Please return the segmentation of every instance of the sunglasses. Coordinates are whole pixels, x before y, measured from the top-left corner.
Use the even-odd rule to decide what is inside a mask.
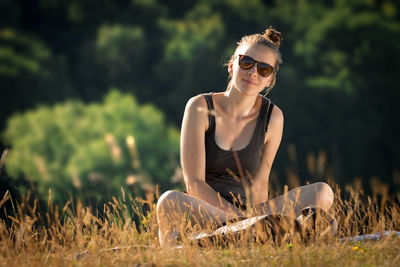
[[[267,64],[268,63],[259,62],[248,56],[244,55],[239,55],[239,65],[241,69],[247,70],[251,69],[256,63],[257,65],[257,71],[259,75],[263,77],[267,77],[271,75],[274,69],[271,65]]]

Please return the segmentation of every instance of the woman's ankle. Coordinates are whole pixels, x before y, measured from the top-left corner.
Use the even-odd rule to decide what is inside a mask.
[[[158,230],[158,234],[159,242],[162,247],[174,247],[178,245],[179,234],[176,228],[175,227],[172,231],[171,229],[162,231],[162,229],[160,229]]]

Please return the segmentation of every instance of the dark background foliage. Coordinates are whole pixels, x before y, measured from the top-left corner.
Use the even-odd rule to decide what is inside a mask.
[[[236,43],[245,34],[262,33],[270,24],[283,33],[282,52],[284,63],[279,71],[277,84],[268,97],[283,110],[285,118],[284,136],[274,166],[274,178],[282,185],[288,182],[288,172],[294,171],[303,183],[334,178],[338,184],[349,184],[357,177],[367,183],[374,176],[389,184],[392,193],[400,191],[400,144],[397,102],[400,98],[398,71],[397,65],[400,60],[400,4],[393,0],[337,0],[333,1],[299,0],[266,1],[158,0],[84,1],[24,0],[1,0],[0,5],[0,131],[5,132],[12,114],[23,113],[43,105],[50,106],[72,100],[79,100],[86,104],[100,102],[112,87],[135,96],[140,104],[151,103],[163,112],[166,123],[179,129],[185,103],[192,96],[202,92],[226,90],[227,72],[223,64],[232,53]],[[1,193],[23,187],[29,187],[30,183],[23,174],[12,179],[2,170],[1,177]],[[2,135],[0,149],[14,148]],[[164,182],[163,190],[169,186]]]

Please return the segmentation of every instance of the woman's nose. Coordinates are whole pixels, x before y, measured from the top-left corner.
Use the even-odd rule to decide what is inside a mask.
[[[257,73],[257,64],[254,64],[254,66],[252,66],[252,68],[248,70],[248,75],[251,77],[256,75]]]

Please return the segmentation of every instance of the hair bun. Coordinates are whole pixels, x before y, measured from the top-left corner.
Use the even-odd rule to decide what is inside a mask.
[[[271,27],[267,29],[266,30],[263,35],[264,35],[265,38],[273,43],[276,47],[277,48],[279,48],[282,38],[281,37],[281,33],[279,32],[275,29]]]

